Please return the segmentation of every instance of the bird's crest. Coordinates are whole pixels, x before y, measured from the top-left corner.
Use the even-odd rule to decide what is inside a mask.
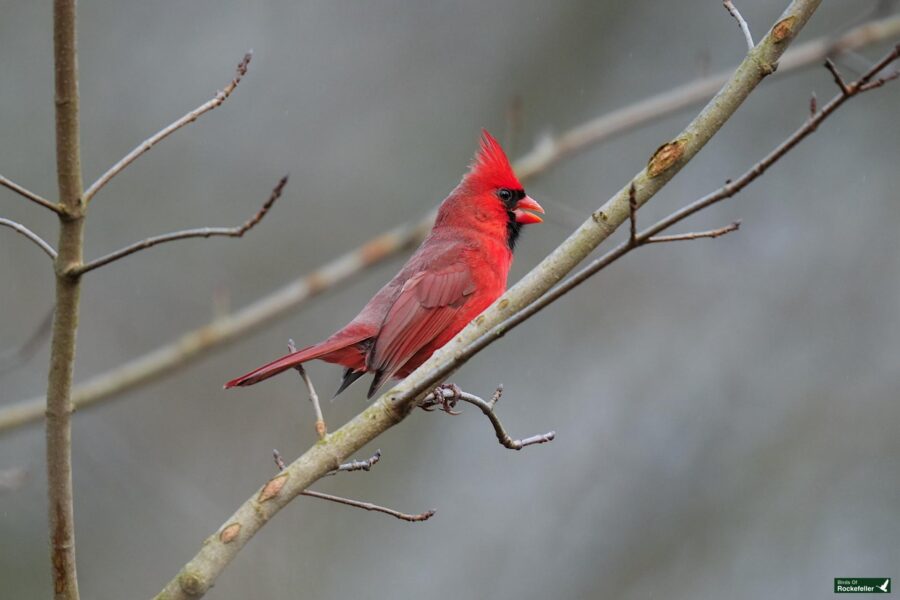
[[[522,185],[518,181],[506,155],[499,143],[487,130],[482,129],[481,145],[464,179],[467,184],[487,189],[500,188],[521,189]]]

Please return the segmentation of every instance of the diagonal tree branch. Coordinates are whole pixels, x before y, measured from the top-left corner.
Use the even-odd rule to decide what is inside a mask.
[[[234,227],[204,227],[179,231],[147,238],[75,268],[71,271],[72,275],[79,276],[135,253],[157,245],[173,241],[192,238],[207,238],[216,236],[231,237],[241,237],[260,222],[268,212],[274,203],[279,199],[288,180],[288,176],[283,176],[272,191],[269,197],[255,214],[242,224]]]
[[[114,398],[130,390],[176,372],[209,353],[235,341],[285,315],[321,293],[347,281],[360,272],[418,244],[430,228],[434,213],[430,213],[420,221],[399,226],[248,305],[236,313],[222,317],[146,354],[87,380],[74,389],[73,400],[77,408],[85,408]],[[545,138],[516,162],[516,170],[523,180],[545,172],[564,159],[631,130],[682,110],[708,99],[727,79],[729,73],[723,72],[679,87],[654,97],[634,103],[582,124],[555,138]],[[828,55],[851,51],[900,35],[900,14],[863,24],[838,37],[825,36],[800,45],[784,54],[779,61],[778,76],[822,61]],[[30,398],[0,409],[0,433],[36,422],[42,418],[44,398]]]
[[[494,327],[541,297],[615,231],[629,216],[629,188],[634,185],[638,206],[648,201],[706,144],[764,78],[775,70],[777,61],[818,6],[820,0],[794,0],[772,29],[747,56],[723,88],[678,137],[660,147],[652,156],[647,166],[525,277],[408,377],[323,441],[319,441],[278,475],[265,484],[232,515],[228,522],[242,524],[242,537],[226,544],[211,535],[196,554],[157,596],[157,600],[187,599],[202,597],[250,538],[284,506],[314,482],[338,466],[341,460],[404,419],[417,401],[460,364],[453,361],[456,354]]]
[[[4,218],[0,218],[0,226],[11,228],[25,237],[35,244],[54,261],[57,257],[57,252],[53,249],[51,245],[35,233],[20,223]]]
[[[61,208],[55,203],[46,199],[0,175],[0,185],[1,185],[17,193],[27,199],[50,210],[59,214],[61,212]]]
[[[188,113],[156,133],[141,143],[98,178],[84,193],[84,203],[88,204],[100,189],[142,155],[148,151],[155,145],[169,136],[176,131],[193,122],[206,113],[216,108],[225,102],[246,74],[252,55],[252,50],[246,53],[237,67],[234,78],[220,91],[211,99]]]

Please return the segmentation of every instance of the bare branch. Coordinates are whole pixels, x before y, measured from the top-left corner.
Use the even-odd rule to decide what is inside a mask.
[[[486,401],[474,395],[464,392],[457,386],[453,384],[445,384],[435,389],[418,403],[419,407],[429,411],[439,406],[444,412],[455,415],[461,413],[452,411],[458,401],[463,401],[478,407],[489,420],[494,428],[499,443],[508,449],[519,450],[531,445],[547,443],[555,439],[555,431],[536,435],[519,440],[512,438],[506,431],[493,409],[494,404],[499,400],[503,389],[502,385],[498,386],[490,399]]]
[[[51,307],[38,326],[25,342],[18,347],[7,349],[0,353],[0,374],[11,371],[31,358],[37,349],[50,333],[55,307]]]
[[[311,490],[303,490],[300,495],[317,498],[362,509],[369,511],[380,512],[408,522],[419,522],[428,520],[437,512],[433,509],[417,514],[404,513],[378,505],[372,503],[359,501]],[[330,473],[333,474],[339,471],[368,470],[380,459],[380,450],[368,461],[356,461],[349,463]],[[274,459],[279,471],[284,471],[285,463],[278,450],[273,450]]]
[[[900,71],[895,71],[889,75],[867,83],[860,85],[858,89],[860,92],[872,90],[882,86],[888,82],[897,79],[900,75]]]
[[[825,66],[831,73],[837,86],[838,86],[842,93],[846,95],[850,93],[850,91],[842,76],[831,58],[826,58],[825,62]]]
[[[57,256],[57,252],[45,241],[39,236],[23,225],[17,222],[4,218],[0,218],[0,226],[11,228],[30,240],[36,245],[53,260],[55,260]]]
[[[25,198],[46,208],[58,214],[62,212],[61,207],[55,203],[42,197],[35,193],[30,191],[23,187],[0,175],[0,185],[1,185],[17,193]]]
[[[216,236],[227,237],[241,237],[261,221],[275,202],[279,199],[288,180],[288,176],[284,176],[273,189],[269,197],[258,211],[249,219],[241,225],[233,227],[206,227],[179,231],[148,238],[94,260],[74,269],[72,274],[81,275],[135,253],[163,243],[192,238],[207,238]]]
[[[401,512],[368,502],[359,501],[324,493],[311,490],[305,490],[299,493],[305,496],[319,498],[369,511],[380,512],[408,522],[421,522],[429,519],[437,513],[433,508],[418,514],[410,514]]]
[[[714,239],[727,234],[731,232],[736,231],[740,228],[740,221],[736,221],[728,225],[717,229],[706,231],[672,235],[650,237],[643,240],[643,244],[665,243],[679,241],[687,241],[701,239],[705,238]]]
[[[318,396],[312,383],[311,379],[302,364],[298,364],[295,369],[300,375],[308,391],[309,399],[313,406],[315,414],[315,430],[319,438],[322,439],[327,435],[327,427],[323,415]],[[293,340],[291,339],[288,343],[289,352],[293,353],[297,351]]]
[[[183,116],[141,143],[98,178],[85,192],[83,198],[85,204],[89,203],[95,194],[101,189],[112,179],[155,145],[169,136],[176,131],[198,119],[202,115],[220,106],[232,93],[246,73],[252,56],[252,50],[246,53],[236,69],[235,76],[223,90],[217,92],[213,98]]]
[[[737,22],[745,38],[747,45],[749,51],[753,49],[755,45],[748,25],[736,7],[731,0],[723,0],[724,7]]]

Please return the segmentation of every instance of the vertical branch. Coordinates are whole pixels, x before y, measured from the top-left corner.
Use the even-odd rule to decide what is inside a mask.
[[[80,266],[82,259],[84,213],[83,208],[79,137],[79,107],[76,41],[76,0],[54,0],[54,34],[56,152],[60,210],[60,230],[56,268],[56,310],[54,319],[47,393],[46,430],[50,543],[54,594],[57,600],[77,600],[79,596],[76,572],[71,457],[71,390],[80,294],[80,276],[70,274],[70,269]]]

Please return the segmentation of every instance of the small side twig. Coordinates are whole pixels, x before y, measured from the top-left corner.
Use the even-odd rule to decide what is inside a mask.
[[[21,186],[1,175],[0,176],[0,185],[1,185],[17,193],[23,197],[56,213],[59,214],[62,210],[58,204],[46,199],[35,193]]]
[[[836,84],[844,95],[849,95],[851,91],[839,71],[835,64],[830,58],[826,58],[825,62],[825,66],[831,73]]]
[[[56,250],[39,236],[23,225],[17,222],[4,218],[0,218],[0,226],[4,226],[13,229],[34,243],[53,260],[55,260],[57,256]]]
[[[327,475],[334,475],[341,472],[370,471],[372,467],[380,461],[382,454],[379,448],[370,458],[363,460],[355,460],[342,464],[336,469],[328,473]]]
[[[269,197],[258,211],[249,219],[241,225],[233,227],[206,227],[179,231],[148,238],[94,260],[72,270],[71,275],[75,276],[83,274],[135,253],[163,243],[190,238],[207,238],[216,236],[229,237],[241,237],[261,221],[275,202],[279,199],[288,180],[288,176],[284,176],[273,189]]]
[[[246,53],[237,67],[234,78],[210,100],[191,111],[145,140],[110,168],[93,183],[88,187],[83,196],[83,204],[89,203],[93,196],[118,174],[155,145],[169,136],[176,131],[198,119],[199,117],[221,105],[231,94],[246,74],[252,55],[252,50]]]
[[[6,373],[24,363],[34,354],[39,346],[48,336],[50,332],[54,314],[55,305],[47,313],[38,326],[25,342],[19,346],[5,350],[0,353],[0,374]]]
[[[358,508],[369,511],[380,512],[408,522],[417,522],[426,521],[437,513],[434,509],[428,510],[418,514],[408,514],[372,503],[359,501],[311,490],[305,490],[299,493],[309,497],[318,498],[341,504]],[[350,471],[355,470],[368,470],[380,457],[380,450],[369,461],[355,461],[357,465],[367,464],[369,468],[361,466],[343,469],[343,467],[353,464],[343,465],[336,470],[332,474],[342,470]],[[272,450],[276,466],[281,472],[285,467],[285,463],[278,450]]]
[[[737,22],[745,38],[746,44],[747,42],[748,51],[753,49],[755,45],[749,27],[747,23],[731,0],[723,0],[723,5],[730,14]]]
[[[897,79],[900,75],[900,70],[892,72],[891,74],[863,84],[859,85],[857,89],[858,92],[863,92],[878,88],[884,85],[888,82]]]
[[[306,496],[323,499],[369,511],[380,512],[408,522],[421,522],[429,519],[436,514],[435,510],[431,509],[418,514],[411,514],[398,511],[372,503],[359,501],[324,493],[311,490],[304,490],[299,494]]]
[[[501,384],[492,395],[489,401],[485,401],[477,396],[464,392],[457,386],[450,384],[444,384],[436,389],[419,402],[418,406],[426,410],[431,410],[439,406],[443,411],[453,414],[452,409],[458,401],[463,401],[478,407],[490,421],[495,431],[499,443],[508,449],[519,450],[531,445],[547,443],[555,439],[555,431],[528,437],[520,440],[512,438],[506,431],[493,409],[494,406],[501,396],[503,389]]]
[[[706,231],[651,237],[644,239],[641,243],[646,244],[676,242],[674,241],[687,241],[705,238],[714,239],[739,229],[741,222],[737,220],[729,225],[716,229]]]
[[[300,374],[301,378],[306,386],[309,394],[309,399],[313,406],[316,418],[315,425],[315,429],[317,434],[320,439],[324,439],[327,434],[327,428],[321,408],[318,395],[308,374],[302,364],[295,366],[295,370]],[[288,342],[289,352],[293,353],[297,351],[294,341],[291,338]]]

